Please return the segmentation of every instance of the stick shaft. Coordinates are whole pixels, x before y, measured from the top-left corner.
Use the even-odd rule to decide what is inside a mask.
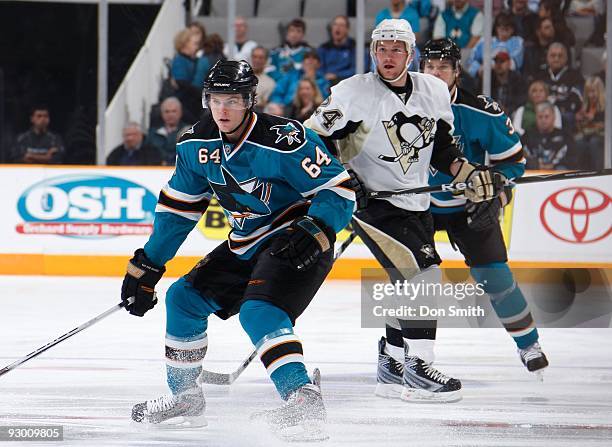
[[[116,311],[125,306],[123,302],[113,306],[113,307],[66,333],[60,336],[54,340],[32,352],[20,359],[5,367],[0,370],[0,376],[14,369],[33,358],[37,356],[70,337],[76,334],[100,321]]]
[[[507,179],[506,186],[511,186],[523,184],[573,179],[594,177],[612,175],[612,169],[605,169],[597,171],[580,171],[566,172],[528,176],[522,177],[515,179]],[[368,198],[386,198],[401,195],[426,193],[447,192],[454,192],[466,189],[466,183],[459,183],[455,184],[444,184],[420,187],[393,191],[372,191],[368,193]]]

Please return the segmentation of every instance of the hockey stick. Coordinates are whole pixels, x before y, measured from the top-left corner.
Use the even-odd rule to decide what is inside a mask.
[[[257,349],[255,348],[236,370],[230,373],[220,373],[209,371],[203,369],[198,377],[197,382],[200,384],[231,385],[236,380],[255,358],[257,355]],[[353,230],[346,240],[341,245],[336,252],[334,256],[334,260],[337,260],[357,236]]]
[[[62,335],[54,340],[34,351],[28,354],[24,357],[1,369],[0,370],[0,376],[12,370],[56,345],[70,337],[78,333],[100,321],[116,311],[124,307],[126,305],[125,301],[115,305],[111,308],[99,315],[89,320],[81,325]],[[133,304],[134,298],[132,297],[128,299],[128,304]]]
[[[522,184],[582,178],[596,177],[601,176],[612,175],[612,169],[605,169],[597,171],[578,171],[549,174],[536,175],[523,177],[506,179],[504,186],[512,186]],[[402,195],[425,193],[448,192],[453,192],[465,190],[467,186],[465,183],[458,183],[454,184],[444,184],[420,187],[393,191],[370,191],[367,198],[385,198]]]

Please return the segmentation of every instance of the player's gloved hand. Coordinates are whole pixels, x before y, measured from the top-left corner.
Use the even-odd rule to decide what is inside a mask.
[[[351,178],[347,183],[347,186],[352,189],[355,193],[356,197],[356,206],[357,210],[361,210],[367,207],[368,201],[368,191],[366,187],[361,180],[357,175],[351,168],[347,170]]]
[[[472,164],[463,159],[459,170],[453,179],[451,184],[464,183],[466,186],[463,192],[466,198],[471,202],[480,202],[494,199],[499,196],[503,189],[505,177],[501,174],[493,171],[490,167]],[[461,190],[453,194],[461,194]]]
[[[270,255],[286,260],[295,270],[302,271],[306,270],[315,264],[320,255],[326,252],[332,248],[335,242],[336,236],[335,232],[317,219],[310,216],[303,216],[293,221],[285,234],[280,236],[273,244]]]
[[[132,315],[143,316],[146,312],[154,307],[157,302],[157,298],[154,289],[156,285],[166,271],[165,267],[159,267],[153,264],[146,256],[144,250],[140,247],[135,253],[133,258],[128,262],[127,271],[122,284],[121,297],[122,301],[126,303],[125,307]],[[134,296],[134,302],[128,305],[128,299]]]
[[[475,203],[473,202],[468,202],[466,206],[467,218],[467,223],[469,228],[475,231],[483,231],[495,225],[499,225],[500,210],[510,202],[512,198],[512,190],[510,187],[506,187],[502,193],[496,198],[492,200]]]

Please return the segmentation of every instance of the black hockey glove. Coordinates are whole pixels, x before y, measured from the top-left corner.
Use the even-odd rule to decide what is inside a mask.
[[[127,266],[127,272],[123,281],[121,293],[121,298],[123,302],[127,302],[130,297],[134,297],[134,302],[125,306],[130,314],[142,317],[146,312],[154,307],[157,302],[157,298],[154,289],[156,285],[166,271],[165,267],[157,267],[146,256],[144,250],[141,248],[135,251],[134,257],[129,262]]]
[[[315,264],[320,255],[330,250],[334,246],[336,235],[333,231],[317,219],[308,216],[304,216],[293,221],[285,234],[280,236],[274,243],[270,255],[286,260],[295,270],[302,271],[306,270]]]
[[[366,187],[361,180],[353,170],[347,170],[351,178],[347,183],[347,186],[352,189],[355,193],[356,197],[356,209],[361,210],[367,207],[368,203],[368,191]]]
[[[469,228],[475,231],[483,231],[495,225],[499,225],[500,210],[510,202],[512,198],[512,191],[510,187],[506,187],[499,197],[490,201],[478,202],[479,203],[468,202],[466,206],[467,218],[467,223]]]
[[[463,192],[466,198],[471,202],[479,202],[491,200],[497,197],[503,190],[505,177],[501,174],[493,171],[490,167],[479,165],[474,165],[464,160],[458,172],[452,180],[452,184],[465,184],[465,189],[462,191],[458,191],[452,194],[458,195]]]

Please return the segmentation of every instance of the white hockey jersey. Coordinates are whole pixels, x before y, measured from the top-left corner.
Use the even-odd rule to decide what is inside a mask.
[[[336,141],[340,160],[354,170],[369,190],[374,191],[404,189],[428,185],[430,163],[437,169],[448,173],[448,165],[460,155],[453,142],[453,114],[446,84],[433,76],[409,72],[409,80],[405,90],[405,102],[374,73],[360,74],[347,79],[332,87],[331,94],[304,124],[322,136]],[[429,194],[395,196],[386,200],[401,208],[414,211],[423,211],[429,208]]]

